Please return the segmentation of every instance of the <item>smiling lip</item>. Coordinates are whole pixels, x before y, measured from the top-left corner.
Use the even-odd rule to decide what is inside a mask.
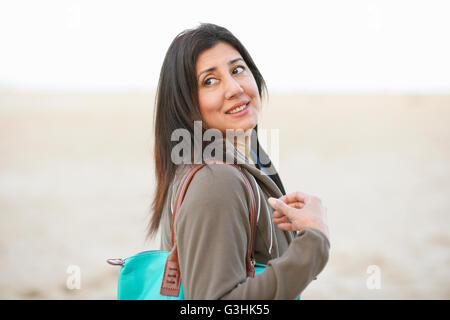
[[[249,103],[251,101],[239,101],[241,102],[237,103],[225,112],[228,114],[229,114],[229,112],[243,105],[245,105]]]
[[[232,117],[237,118],[241,117],[245,115],[249,112],[249,107],[250,103],[247,104],[242,106],[244,106],[244,108],[243,109],[237,112],[233,113],[229,113],[226,115],[230,115]]]

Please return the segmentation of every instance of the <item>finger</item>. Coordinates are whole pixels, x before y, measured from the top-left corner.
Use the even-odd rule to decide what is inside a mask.
[[[285,215],[278,211],[274,211],[273,213],[273,217],[276,218],[280,218],[285,216]]]
[[[277,211],[280,213],[289,217],[293,216],[296,212],[298,210],[302,210],[300,209],[296,209],[292,207],[289,206],[282,201],[272,197],[268,199],[269,204]]]
[[[289,217],[284,216],[280,218],[275,218],[274,217],[273,222],[277,224],[285,223],[289,223],[291,221],[287,218]]]
[[[280,198],[278,199],[282,201],[285,203],[290,206],[297,208],[301,208],[306,204],[304,203],[299,201],[291,202],[286,201],[288,200],[284,200]]]
[[[312,195],[307,194],[303,192],[297,191],[299,192],[295,192],[287,194],[279,198],[281,200],[286,203],[295,202],[301,202],[306,203],[309,198]]]
[[[303,208],[305,205],[304,203],[300,202],[290,202],[292,203],[287,203],[289,206],[299,209]]]
[[[304,203],[304,202],[300,200],[295,197],[284,195],[286,196],[283,196],[279,198],[278,199],[286,203],[286,204],[293,203]]]
[[[293,203],[289,204],[290,207],[298,209],[302,209],[305,205],[305,204],[298,202],[297,203]],[[277,217],[278,218],[284,216],[284,214],[282,212],[274,210],[272,214],[273,214],[273,217]]]
[[[268,200],[269,205],[276,211],[278,211],[281,213],[285,214],[285,211],[289,209],[290,208],[287,204],[282,201],[272,197],[271,196]]]
[[[279,229],[286,231],[293,231],[298,230],[290,223],[282,223],[277,225]]]

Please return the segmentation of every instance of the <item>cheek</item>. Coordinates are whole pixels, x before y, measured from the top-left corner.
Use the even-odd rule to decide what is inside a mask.
[[[259,94],[258,88],[256,82],[252,81],[253,82],[249,82],[245,90],[247,94],[251,99],[255,108],[255,109],[259,111],[261,103],[261,100]]]
[[[222,103],[220,99],[216,95],[210,94],[200,94],[199,99],[199,106],[200,112],[205,119],[211,116],[218,111],[221,110]]]
[[[253,76],[252,76],[247,79],[244,84],[245,88],[244,89],[248,95],[252,97],[252,98],[256,98],[260,96],[259,95],[258,87],[255,80],[254,80]]]

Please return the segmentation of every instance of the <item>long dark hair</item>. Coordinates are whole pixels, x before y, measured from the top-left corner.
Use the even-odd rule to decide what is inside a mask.
[[[171,135],[174,130],[182,128],[187,129],[194,137],[194,121],[202,119],[198,106],[198,87],[196,73],[196,64],[199,54],[215,45],[221,41],[226,42],[232,46],[239,52],[252,73],[257,85],[260,97],[267,93],[266,83],[247,50],[233,34],[225,28],[209,23],[202,23],[197,28],[186,30],[177,35],[171,44],[167,52],[161,69],[155,102],[156,102],[154,118],[155,138],[154,150],[156,179],[157,185],[154,199],[152,205],[152,213],[148,233],[149,238],[157,233],[159,226],[168,188],[174,178],[177,167],[171,159],[171,152],[177,142],[171,140]]]

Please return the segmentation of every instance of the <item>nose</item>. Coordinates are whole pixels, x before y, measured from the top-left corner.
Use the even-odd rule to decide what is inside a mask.
[[[225,97],[226,99],[230,99],[236,96],[238,96],[242,93],[244,92],[244,91],[239,81],[230,75],[227,78],[225,86]]]

